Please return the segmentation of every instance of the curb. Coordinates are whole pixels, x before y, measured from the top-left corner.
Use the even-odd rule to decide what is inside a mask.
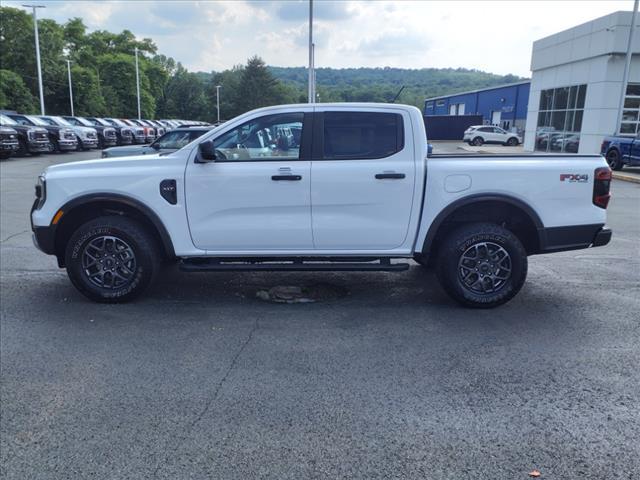
[[[619,180],[640,184],[640,177],[621,173],[615,172],[613,172],[612,175],[613,178]]]

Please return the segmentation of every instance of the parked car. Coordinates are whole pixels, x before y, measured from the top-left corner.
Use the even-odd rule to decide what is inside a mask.
[[[28,154],[37,155],[41,153],[50,151],[49,132],[43,128],[22,125],[5,115],[0,113],[0,125],[3,127],[9,127],[17,132],[18,146],[17,155],[23,156]]]
[[[132,123],[129,123],[125,121],[120,119],[110,118],[105,118],[106,121],[115,126],[124,127],[128,127],[131,131],[133,136],[132,143],[139,144],[144,144],[146,141],[146,137],[145,133],[144,128],[141,127]]]
[[[166,133],[149,145],[136,145],[116,147],[109,148],[102,151],[102,158],[107,158],[136,155],[157,154],[165,154],[173,153],[210,130],[212,127],[194,127],[190,128],[179,128]]]
[[[611,136],[605,137],[601,145],[601,153],[605,158],[610,167],[614,170],[621,170],[625,165],[632,166],[640,166],[640,134],[634,137],[630,136]]]
[[[149,125],[145,122],[141,120],[129,119],[120,119],[123,121],[133,126],[137,126],[142,128],[144,133],[144,137],[145,139],[144,143],[150,143],[154,141],[156,137],[155,128]]]
[[[165,260],[177,260],[185,272],[338,270],[405,271],[411,265],[398,260],[415,258],[421,264],[434,259],[438,278],[448,294],[463,305],[479,308],[494,307],[513,299],[526,280],[528,255],[601,246],[609,243],[612,231],[605,227],[611,172],[601,155],[530,155],[524,165],[520,158],[507,156],[474,158],[440,155],[427,158],[427,139],[421,112],[413,106],[392,104],[317,103],[264,108],[248,112],[207,133],[171,155],[110,158],[50,166],[39,179],[31,219],[35,242],[43,252],[55,255],[79,292],[98,302],[119,302],[133,299],[150,285]],[[287,128],[313,123],[299,143],[288,137]]]
[[[114,127],[103,125],[97,122],[93,122],[83,117],[75,116],[77,117],[67,116],[62,117],[72,125],[79,127],[88,127],[92,128],[96,131],[98,139],[97,146],[99,149],[103,149],[107,147],[117,145],[118,137],[116,130]]]
[[[158,138],[166,133],[166,127],[157,121],[155,120],[144,120],[148,123],[155,128],[156,136],[156,138]]]
[[[12,114],[6,114],[11,118],[21,125],[35,127],[40,127],[44,129],[48,132],[49,142],[49,150],[53,152],[69,151],[77,149],[78,143],[75,132],[71,128],[48,124],[36,116],[32,115]]]
[[[39,119],[50,125],[70,128],[75,132],[78,143],[76,147],[80,150],[96,149],[98,145],[98,137],[97,132],[94,128],[90,127],[74,125],[62,117],[56,116],[38,116]]]
[[[501,128],[493,126],[486,126],[481,125],[477,126],[470,126],[464,133],[463,140],[471,145],[480,146],[485,143],[492,144],[499,144],[511,146],[517,146],[522,142],[522,138],[515,133],[507,132]]]
[[[17,153],[19,148],[18,133],[16,130],[8,126],[0,125],[0,159],[6,159],[13,155]]]
[[[85,117],[86,120],[97,127],[97,126],[101,126],[107,128],[113,128],[116,133],[116,145],[128,145],[134,143],[134,132],[132,128],[123,124],[119,124],[115,122],[111,122],[106,119],[97,117]]]

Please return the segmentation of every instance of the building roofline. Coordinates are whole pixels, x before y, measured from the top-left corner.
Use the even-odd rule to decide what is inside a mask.
[[[459,92],[454,93],[435,97],[426,98],[424,102],[430,101],[453,97],[454,96],[476,93],[498,89],[503,88],[517,86],[525,84],[531,84],[530,78],[529,80],[517,82],[495,86],[478,89],[469,91]]]

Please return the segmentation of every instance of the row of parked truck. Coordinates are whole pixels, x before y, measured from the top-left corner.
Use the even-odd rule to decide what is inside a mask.
[[[167,119],[160,120],[105,118],[99,117],[27,115],[4,110],[0,115],[0,159],[15,156],[35,155],[52,152],[64,152],[77,150],[102,149],[113,146],[151,143],[166,132],[182,126],[208,125],[204,122]]]

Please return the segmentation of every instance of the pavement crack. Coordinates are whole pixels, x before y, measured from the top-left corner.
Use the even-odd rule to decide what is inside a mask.
[[[4,243],[9,240],[22,234],[27,233],[28,233],[29,230],[24,230],[17,233],[13,234],[2,240],[0,240],[0,244]]]
[[[172,453],[176,452],[180,446],[188,437],[191,432],[207,413],[210,409],[214,402],[218,397],[220,392],[226,381],[234,370],[240,357],[252,340],[254,333],[259,327],[258,317],[255,321],[245,340],[233,357],[225,373],[216,386],[212,395],[198,415],[194,419],[187,427],[183,435],[175,444]],[[155,479],[163,465],[167,463],[169,456],[167,452],[164,456],[164,462],[157,464],[152,477]],[[165,447],[165,452],[169,449]]]

